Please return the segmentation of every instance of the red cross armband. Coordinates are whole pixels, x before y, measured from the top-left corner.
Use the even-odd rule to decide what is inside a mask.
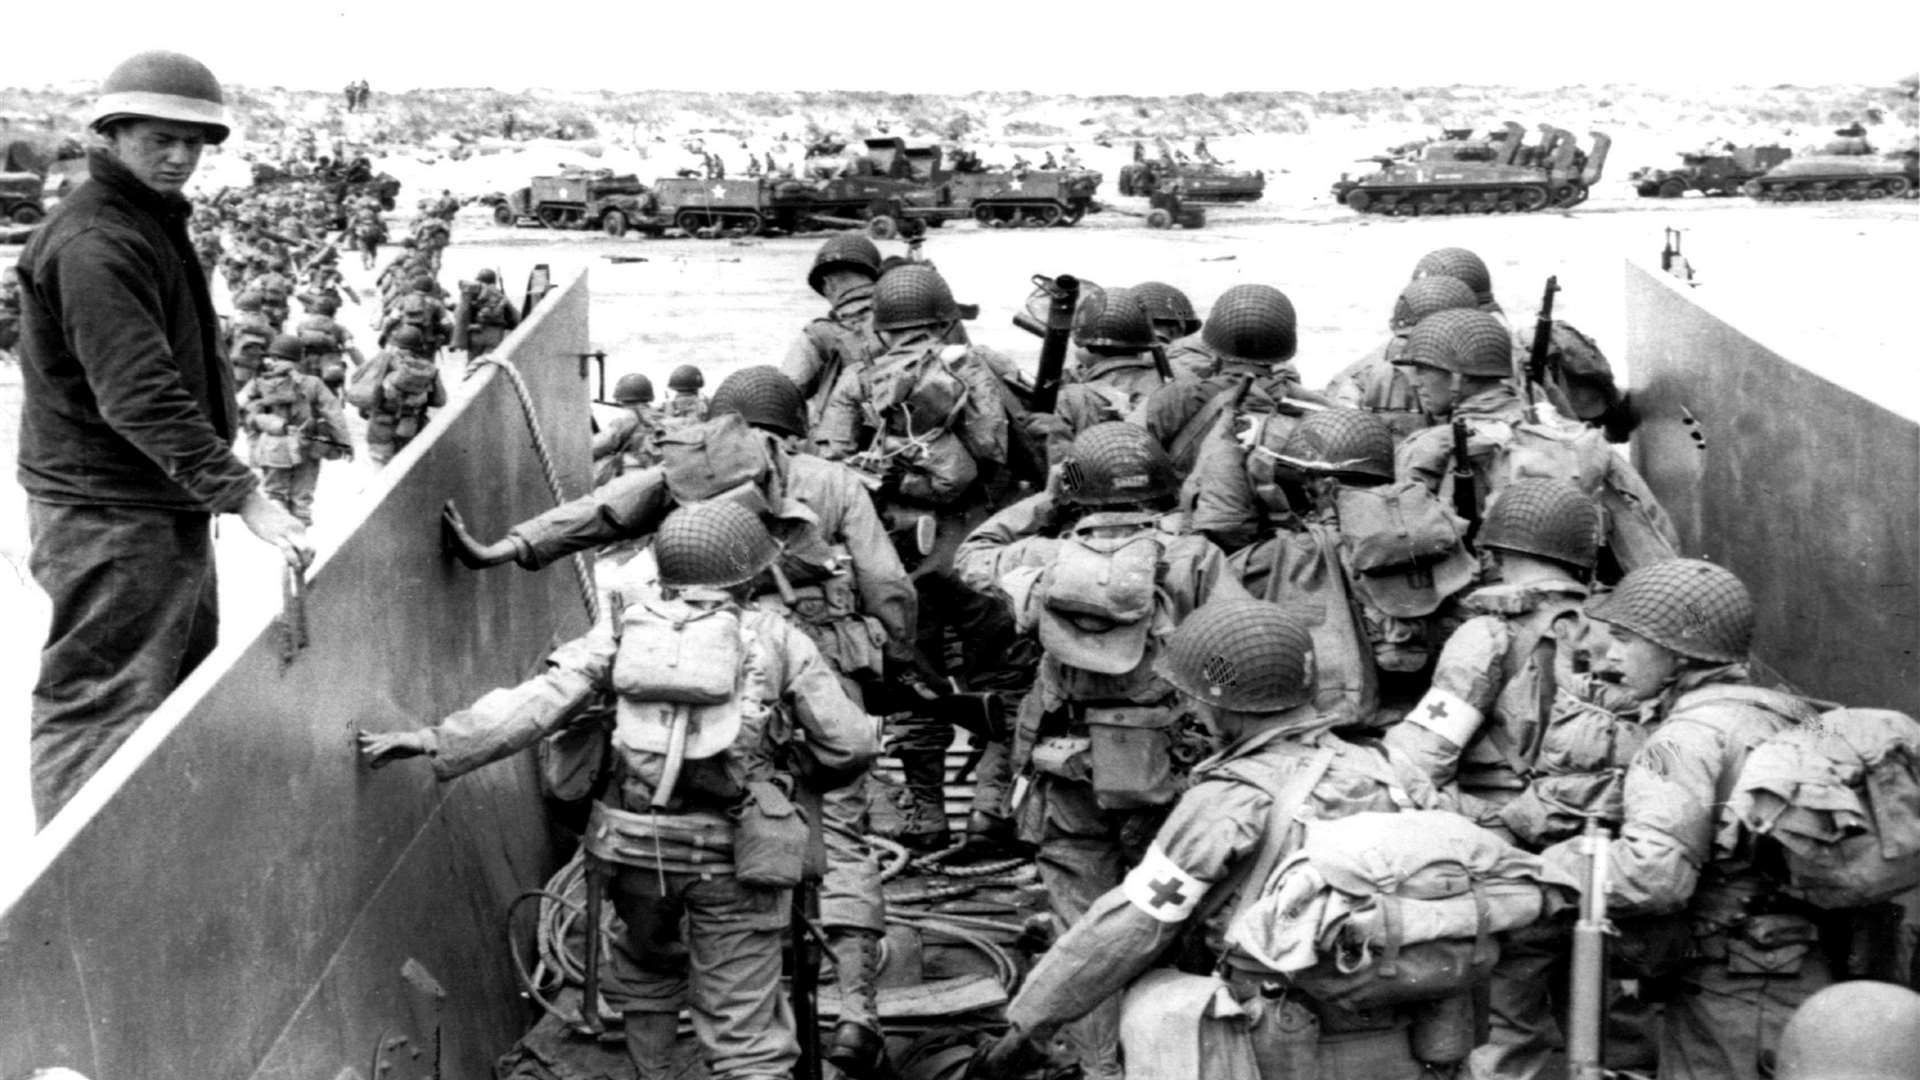
[[[1206,893],[1209,885],[1185,871],[1168,857],[1157,843],[1148,848],[1143,861],[1130,872],[1122,883],[1122,889],[1128,902],[1159,922],[1174,923],[1183,921],[1192,913]]]
[[[1441,736],[1457,747],[1464,748],[1481,726],[1483,714],[1463,699],[1435,685],[1429,689],[1412,711],[1407,714],[1406,719]]]

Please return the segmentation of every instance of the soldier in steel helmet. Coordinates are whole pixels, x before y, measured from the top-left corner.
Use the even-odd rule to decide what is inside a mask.
[[[1472,289],[1459,279],[1441,274],[1412,280],[1401,290],[1389,319],[1389,339],[1336,375],[1322,391],[1328,398],[1344,406],[1379,414],[1389,425],[1398,441],[1430,425],[1406,370],[1395,364],[1404,351],[1414,327],[1427,316],[1443,310],[1472,310],[1478,306]]]
[[[1165,383],[1153,352],[1158,344],[1146,305],[1135,291],[1125,288],[1102,289],[1095,298],[1084,296],[1075,311],[1072,333],[1073,353],[1066,374],[1070,381],[1062,387],[1055,412],[1069,436],[1102,421],[1128,419],[1141,402]]]
[[[807,275],[808,284],[831,305],[827,314],[808,323],[790,347],[781,368],[808,399],[810,425],[818,428],[833,388],[845,374],[862,369],[884,350],[872,327],[873,287],[881,272],[881,256],[876,244],[860,233],[838,233],[822,244]]]
[[[1427,252],[1417,262],[1411,274],[1410,282],[1438,276],[1450,277],[1460,281],[1471,289],[1474,295],[1475,309],[1495,316],[1505,328],[1507,322],[1504,312],[1494,295],[1490,272],[1483,259],[1471,250],[1458,247],[1444,247]]]
[[[433,347],[418,326],[402,325],[391,331],[385,351],[372,362],[380,365],[383,374],[376,387],[370,408],[366,410],[368,421],[366,436],[369,460],[382,466],[408,445],[429,422],[430,410],[447,404],[447,390],[433,358]]]
[[[703,422],[711,415],[709,399],[700,392],[704,386],[704,377],[697,365],[681,364],[670,373],[667,384],[670,395],[662,408],[663,425],[669,430]]]
[[[379,329],[379,339],[382,343],[401,326],[413,327],[419,331],[430,354],[436,353],[451,342],[454,330],[453,320],[445,305],[436,294],[440,287],[432,275],[422,272],[413,277],[408,292],[398,297],[385,316]]]
[[[237,512],[249,529],[299,567],[312,557],[302,523],[261,491],[258,480],[230,447],[238,432],[233,375],[217,348],[219,329],[205,279],[185,228],[192,207],[183,194],[205,146],[225,141],[229,128],[221,86],[204,64],[175,52],[145,52],[124,61],[105,79],[90,120],[101,141],[89,155],[90,180],[64,200],[28,243],[17,262],[22,300],[20,356],[25,404],[20,421],[19,477],[28,497],[32,574],[51,600],[53,616],[31,705],[34,800],[42,825],[214,647],[218,607],[209,517]]]
[[[236,313],[227,326],[227,347],[237,384],[243,386],[258,373],[266,347],[276,335],[271,325],[262,312],[262,301],[259,294],[251,291],[243,291],[234,298]]]
[[[250,461],[262,476],[264,492],[306,525],[312,525],[312,505],[322,461],[352,456],[351,440],[339,400],[320,379],[306,372],[307,351],[297,335],[280,335],[267,347],[261,373],[242,390],[239,399],[245,429],[249,432]]]
[[[1773,1075],[1776,1080],[1911,1080],[1920,1062],[1920,994],[1909,988],[1872,980],[1855,980],[1835,984],[1813,995],[1797,1009],[1781,1033]]]
[[[623,411],[603,425],[593,438],[591,450],[595,466],[595,488],[599,487],[613,478],[657,464],[660,459],[658,440],[662,427],[660,416],[653,406],[654,390],[650,379],[644,374],[630,373],[620,377],[615,384],[614,401]]]
[[[496,348],[509,332],[519,324],[520,314],[499,284],[497,273],[488,267],[477,272],[474,281],[461,283],[460,299],[456,308],[451,344],[453,348],[466,350],[470,362],[483,357]]]
[[[1281,290],[1261,283],[1230,287],[1216,302],[1201,329],[1196,347],[1204,350],[1210,361],[1204,377],[1181,377],[1155,391],[1138,408],[1132,419],[1149,430],[1165,447],[1181,477],[1197,473],[1207,442],[1232,438],[1228,412],[1271,412],[1285,408],[1288,399],[1319,401],[1318,395],[1302,391],[1294,358],[1297,348],[1297,318],[1292,302]],[[1179,345],[1169,351],[1169,362],[1179,369]]]
[[[799,783],[825,790],[861,773],[878,752],[877,725],[846,695],[838,674],[809,637],[780,614],[752,604],[753,584],[781,555],[759,516],[736,502],[716,501],[675,509],[661,521],[653,543],[659,587],[617,584],[600,625],[552,654],[544,674],[514,689],[496,690],[430,729],[359,735],[359,751],[374,765],[424,754],[443,782],[519,752],[563,725],[597,692],[616,695],[616,780],[594,812],[595,834],[615,835],[621,844],[589,849],[608,865],[612,903],[624,922],[637,969],[626,974],[625,1040],[635,1068],[644,1080],[670,1078],[679,1009],[689,1004],[708,1072],[718,1080],[768,1080],[789,1075],[800,1056],[792,1016],[781,997],[782,939],[790,921],[791,887],[746,880],[734,819],[753,805],[763,812]],[[684,764],[671,758],[671,738],[661,722],[656,667],[642,642],[659,642],[664,623],[691,625],[709,618],[731,619],[740,645],[720,683],[737,688],[732,699],[711,707],[699,733],[717,744],[698,747],[687,737]],[[789,722],[805,739],[784,735]],[[688,837],[715,838],[695,848]]]
[[[1489,512],[1476,546],[1488,556],[1495,580],[1464,597],[1468,618],[1446,642],[1427,692],[1384,739],[1390,751],[1427,774],[1436,785],[1458,793],[1461,812],[1533,852],[1579,833],[1590,816],[1615,829],[1621,821],[1621,777],[1649,732],[1629,694],[1594,677],[1593,670],[1608,646],[1606,633],[1583,614],[1602,530],[1597,503],[1569,481],[1528,477],[1511,483]],[[1565,986],[1557,981],[1571,944],[1565,924],[1545,924],[1510,934],[1493,973],[1489,1040],[1472,1052],[1471,1075],[1489,1080],[1532,1080],[1544,1074],[1557,1041],[1554,1002],[1566,1000]],[[1623,1038],[1615,1038],[1608,1060],[1624,1066]]]
[[[1463,422],[1467,457],[1474,481],[1474,500],[1482,517],[1510,480],[1527,475],[1567,476],[1601,503],[1604,527],[1601,582],[1614,582],[1622,572],[1674,555],[1678,546],[1678,532],[1650,488],[1624,456],[1611,451],[1601,431],[1573,421],[1531,421],[1515,380],[1511,340],[1493,314],[1449,308],[1430,315],[1416,325],[1395,364],[1407,370],[1422,409],[1436,424],[1403,440],[1396,453],[1396,478],[1420,483],[1451,501],[1454,497],[1457,456],[1453,420]]]
[[[480,546],[449,505],[449,535],[461,560],[473,568],[514,560],[536,570],[567,554],[650,535],[674,507],[693,500],[737,501],[755,508],[780,535],[781,555],[768,574],[756,574],[745,593],[757,608],[782,611],[810,637],[854,695],[879,697],[882,683],[926,688],[915,652],[917,595],[859,477],[847,467],[793,449],[805,441],[805,402],[792,382],[769,365],[737,369],[715,389],[712,419],[664,436],[663,443],[702,447],[698,463],[682,473],[668,444],[664,463],[624,475],[588,495],[514,527],[502,541]],[[867,831],[864,785],[857,781],[825,799],[829,867],[822,894],[822,912],[843,990],[843,1022],[828,1053],[858,1071],[870,1070],[881,1050],[876,994],[879,939],[886,929],[878,869],[861,838]],[[744,486],[721,491],[706,470],[713,461],[756,461]]]
[[[1146,308],[1155,341],[1169,350],[1170,363],[1172,346],[1176,341],[1197,333],[1203,325],[1185,291],[1164,282],[1148,281],[1132,287],[1134,294]],[[1209,373],[1212,364],[1194,362],[1184,366],[1176,365],[1174,371],[1202,377]],[[1187,351],[1186,356],[1190,358],[1199,356],[1197,352]]]
[[[1210,598],[1245,596],[1217,547],[1184,529],[1184,519],[1172,511],[1178,485],[1165,453],[1145,430],[1113,420],[1081,431],[1056,467],[1057,489],[1032,495],[990,518],[967,538],[956,557],[956,571],[966,585],[1006,604],[1020,633],[1037,637],[1043,652],[1037,679],[1019,706],[1011,755],[1012,770],[1033,782],[1015,801],[1020,836],[1038,846],[1041,871],[1057,921],[1071,925],[1136,862],[1181,789],[1186,770],[1209,749],[1206,736],[1156,664],[1175,625]],[[1117,1002],[1098,1010],[1075,1029],[1079,1060],[1089,1077],[1118,1077]],[[1109,742],[1141,735],[1144,755],[1110,754]]]
[[[1190,614],[1155,651],[1154,670],[1211,729],[1221,749],[1193,767],[1189,785],[1125,876],[1099,895],[1031,971],[1007,1009],[1009,1031],[975,1057],[968,1080],[1017,1077],[1045,1058],[1042,1049],[1057,1030],[1109,1002],[1171,949],[1221,972],[1235,998],[1249,1006],[1255,1059],[1265,1080],[1334,1080],[1344,1077],[1414,1080],[1428,1074],[1414,1056],[1405,1006],[1358,1013],[1306,999],[1302,993],[1273,993],[1270,976],[1226,946],[1225,931],[1239,893],[1265,884],[1245,881],[1269,846],[1282,858],[1301,843],[1301,821],[1443,803],[1421,776],[1396,764],[1375,744],[1347,742],[1331,733],[1335,722],[1313,708],[1317,661],[1304,619],[1285,605],[1235,596],[1214,598]],[[1283,835],[1273,836],[1276,801],[1303,785],[1301,809],[1291,816]],[[1287,1045],[1304,1039],[1319,1066],[1306,1072],[1285,1069],[1302,1056]]]
[[[1666,1080],[1759,1080],[1793,1009],[1831,980],[1814,910],[1787,897],[1741,837],[1722,820],[1722,805],[1749,752],[1762,739],[1793,726],[1815,722],[1818,712],[1798,697],[1755,685],[1748,664],[1756,614],[1750,593],[1736,575],[1722,567],[1696,559],[1668,559],[1628,572],[1612,592],[1586,602],[1585,615],[1606,625],[1611,639],[1598,669],[1635,702],[1651,732],[1626,768],[1620,833],[1606,847],[1605,885],[1608,914],[1620,931],[1614,971],[1624,977],[1639,976],[1664,997],[1659,1033],[1659,1075]],[[1542,856],[1551,864],[1576,870],[1585,866],[1576,838],[1549,847]]]
[[[309,361],[309,374],[316,374],[337,395],[344,384],[349,358],[355,368],[365,361],[354,344],[351,332],[334,317],[339,309],[339,299],[323,296],[314,298],[307,315],[297,324],[296,331],[308,345]]]

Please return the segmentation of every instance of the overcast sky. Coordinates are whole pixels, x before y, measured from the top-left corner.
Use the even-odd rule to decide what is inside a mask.
[[[1863,0],[1831,7],[1657,2],[1515,4],[1496,22],[1472,14],[1499,6],[1401,0],[1345,4],[1321,1],[1012,4],[1006,0],[710,0],[708,4],[450,2],[443,0],[229,0],[169,4],[104,0],[72,5],[23,0],[8,5],[0,86],[97,81],[122,57],[145,48],[174,48],[198,56],[225,82],[330,89],[362,76],[379,89],[450,86],[729,90],[860,89],[943,92],[989,89],[1139,94],[1469,84],[1533,87],[1615,82],[1671,87],[1892,82],[1920,68],[1920,5],[1911,0]]]

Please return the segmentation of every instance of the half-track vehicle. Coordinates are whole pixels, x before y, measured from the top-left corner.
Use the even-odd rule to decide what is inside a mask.
[[[1188,202],[1207,203],[1257,202],[1264,195],[1265,181],[1264,171],[1240,169],[1224,163],[1171,163],[1150,160],[1133,162],[1121,168],[1117,180],[1118,193],[1124,196],[1150,196],[1177,181],[1183,198]]]
[[[1774,202],[1831,201],[1913,197],[1920,192],[1920,151],[1910,149],[1882,155],[1871,146],[1858,125],[1836,131],[1837,138],[1816,153],[1792,157],[1748,182],[1742,190],[1756,200]]]
[[[1745,184],[1792,157],[1791,149],[1776,145],[1734,147],[1681,154],[1681,167],[1673,169],[1649,167],[1635,170],[1629,177],[1640,197],[1678,198],[1693,189],[1711,196],[1729,196],[1739,194]]]
[[[1383,165],[1380,171],[1354,179],[1344,174],[1331,188],[1336,200],[1359,212],[1405,216],[1434,214],[1532,212],[1550,208],[1567,209],[1584,201],[1601,176],[1612,138],[1599,132],[1591,133],[1592,149],[1582,151],[1572,133],[1543,124],[1541,142],[1527,146],[1521,125],[1509,122],[1501,139],[1488,141],[1494,152],[1490,160],[1423,158],[1417,161],[1400,161],[1387,156],[1371,159]],[[1427,146],[1423,152],[1442,146],[1437,143]],[[1456,147],[1441,152],[1458,154]]]
[[[529,185],[506,195],[487,196],[484,200],[491,203],[494,220],[500,225],[535,224],[554,229],[583,229],[598,228],[612,236],[623,236],[631,229],[643,229],[657,234],[666,227],[655,215],[655,201],[648,189],[634,174],[616,174],[609,170],[570,170],[554,175],[533,177]]]
[[[34,225],[43,219],[45,212],[42,201],[45,179],[36,172],[0,172],[0,221],[22,226]]]
[[[1097,170],[1083,169],[1037,170],[1032,169],[992,170],[956,173],[952,179],[953,204],[968,206],[975,220],[985,225],[998,227],[1013,226],[1042,227],[1075,225],[1094,205],[1093,197],[1104,177]]]

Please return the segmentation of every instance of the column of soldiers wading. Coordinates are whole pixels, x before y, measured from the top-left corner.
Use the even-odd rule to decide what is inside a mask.
[[[1912,948],[1860,948],[1893,896],[1920,883],[1920,856],[1859,865],[1813,840],[1838,811],[1821,724],[1843,722],[1888,746],[1920,731],[1902,715],[1853,709],[1829,716],[1747,665],[1756,612],[1731,572],[1683,555],[1664,511],[1612,441],[1631,429],[1630,406],[1603,365],[1555,323],[1546,360],[1503,319],[1484,262],[1458,247],[1430,253],[1388,307],[1390,339],[1317,392],[1299,384],[1297,314],[1282,289],[1253,282],[1228,289],[1201,320],[1183,291],[1163,282],[1092,290],[1073,317],[1066,385],[1048,413],[1013,359],[971,340],[948,282],[923,259],[886,259],[870,240],[838,235],[821,245],[806,280],[830,308],[802,330],[781,367],[739,367],[710,395],[691,364],[666,379],[672,399],[655,410],[652,379],[632,372],[615,384],[625,414],[598,439],[599,488],[483,542],[449,503],[447,540],[466,565],[541,569],[564,554],[651,539],[652,553],[621,570],[603,626],[555,654],[547,675],[421,732],[366,738],[375,760],[429,751],[443,777],[511,753],[562,720],[564,701],[609,694],[622,753],[594,819],[666,863],[601,850],[637,969],[619,1006],[640,1075],[662,1076],[683,955],[692,955],[697,1036],[716,1077],[782,1076],[800,1033],[764,997],[791,876],[754,864],[760,817],[819,799],[827,856],[821,908],[844,1008],[826,1053],[849,1076],[884,1074],[874,983],[886,913],[873,853],[867,763],[883,739],[902,762],[907,798],[895,838],[923,853],[949,847],[941,783],[955,721],[989,744],[964,851],[1035,851],[1058,937],[1020,983],[1004,1034],[979,1046],[969,1076],[1044,1075],[1060,1046],[1087,1077],[1196,1076],[1182,1041],[1203,1030],[1244,1052],[1205,1051],[1245,1077],[1545,1077],[1597,1013],[1566,1014],[1576,911],[1601,859],[1617,954],[1604,997],[1610,1062],[1685,1078],[1766,1076],[1792,1008],[1835,979],[1911,980]],[[769,686],[700,695],[633,657],[684,648],[696,632],[728,687],[740,657],[768,657]],[[760,708],[796,694],[813,758],[770,743]],[[736,817],[733,876],[698,875],[698,849],[724,814]],[[676,715],[717,709],[716,735],[666,769]],[[1852,871],[1827,887],[1807,868],[1823,857]],[[1920,830],[1897,813],[1872,827]],[[390,315],[383,336],[421,328]]]

